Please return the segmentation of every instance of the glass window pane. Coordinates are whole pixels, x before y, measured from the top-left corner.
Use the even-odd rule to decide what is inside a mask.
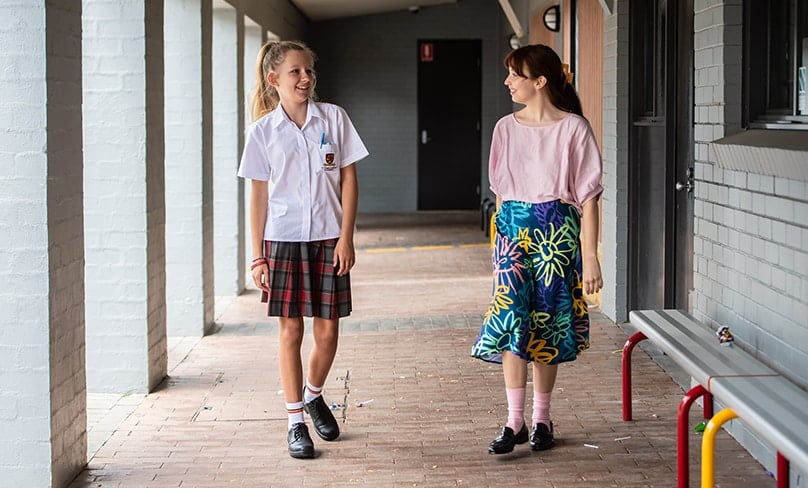
[[[798,11],[797,34],[797,87],[798,91],[797,108],[797,114],[808,115],[808,99],[806,96],[806,86],[808,75],[808,0],[800,0],[797,7]]]
[[[769,86],[767,107],[770,112],[787,114],[791,113],[793,78],[791,74],[793,63],[793,47],[791,38],[794,27],[790,2],[786,1],[769,2],[768,69]]]

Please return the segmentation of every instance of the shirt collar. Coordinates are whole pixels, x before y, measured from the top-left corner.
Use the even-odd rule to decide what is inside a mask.
[[[279,128],[282,123],[286,122],[290,124],[293,124],[282,108],[279,104],[269,115],[272,127],[276,129]],[[325,122],[326,118],[319,104],[309,99],[307,110],[307,115],[304,127],[308,125],[312,118],[315,117]]]

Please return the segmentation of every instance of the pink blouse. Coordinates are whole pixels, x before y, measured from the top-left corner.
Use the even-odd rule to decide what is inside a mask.
[[[519,123],[513,113],[498,120],[493,133],[489,163],[490,189],[504,200],[513,200],[534,203],[541,203],[560,199],[575,206],[581,213],[584,204],[601,193],[602,159],[592,129],[584,118],[571,113],[563,119],[551,125],[539,127],[527,126]]]

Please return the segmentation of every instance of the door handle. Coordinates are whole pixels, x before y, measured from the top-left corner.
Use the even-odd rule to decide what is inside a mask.
[[[686,190],[688,193],[692,192],[694,187],[692,170],[689,167],[686,172],[686,179],[684,183],[677,181],[675,184],[675,190],[678,191]]]
[[[686,189],[687,192],[691,192],[693,188],[692,184],[689,180],[685,182],[687,183],[677,182],[676,181],[675,188],[678,192],[679,191]]]
[[[427,144],[430,140],[430,139],[426,130],[422,130],[421,133],[421,143],[423,144]]]

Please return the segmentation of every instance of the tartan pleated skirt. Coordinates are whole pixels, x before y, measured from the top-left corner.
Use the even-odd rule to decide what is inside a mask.
[[[317,317],[332,319],[348,316],[352,310],[351,290],[349,273],[339,277],[333,263],[336,238],[322,241],[304,242],[285,242],[265,241],[265,251],[269,267],[268,280],[269,293],[262,297],[262,301],[268,303],[268,316],[291,317]]]

